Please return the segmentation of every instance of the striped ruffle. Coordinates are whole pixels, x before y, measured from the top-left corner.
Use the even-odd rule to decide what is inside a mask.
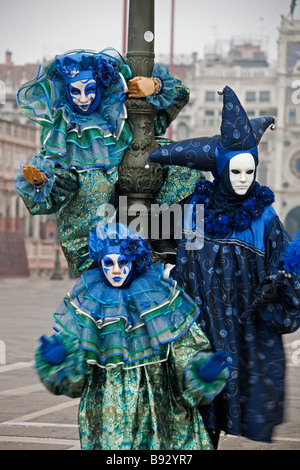
[[[98,269],[86,271],[77,282],[73,289],[64,299],[54,316],[61,330],[76,336],[79,340],[81,346],[86,352],[87,361],[107,369],[121,364],[124,369],[132,368],[151,363],[167,360],[170,344],[180,337],[188,332],[199,313],[195,302],[171,279],[163,278],[163,264],[153,264],[147,272],[138,278],[127,289],[120,289],[107,286],[103,283],[100,273]]]

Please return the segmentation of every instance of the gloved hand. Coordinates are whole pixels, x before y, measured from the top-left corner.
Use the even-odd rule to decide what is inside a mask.
[[[198,377],[205,382],[210,383],[214,381],[218,376],[227,366],[227,360],[229,356],[225,351],[218,351],[213,354],[207,362],[197,369],[197,373]]]
[[[47,178],[45,174],[38,169],[33,165],[27,165],[29,166],[24,165],[23,168],[23,175],[24,179],[34,186],[38,187],[43,185],[46,182]]]
[[[128,94],[129,98],[144,98],[155,93],[155,82],[153,78],[151,78],[138,76],[128,81]]]
[[[253,305],[260,308],[276,302],[277,297],[278,293],[277,287],[279,287],[274,283],[267,283],[263,285],[258,294],[258,297],[254,300]]]
[[[47,339],[44,335],[40,337],[41,345],[41,352],[44,360],[52,365],[57,365],[61,364],[64,360],[66,356],[66,352],[65,348],[63,344],[57,336],[58,335],[53,335],[52,339],[48,338]]]

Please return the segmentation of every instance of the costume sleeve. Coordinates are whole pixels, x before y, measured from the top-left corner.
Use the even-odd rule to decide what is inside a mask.
[[[46,175],[47,179],[46,183],[40,187],[36,187],[23,178],[23,169],[21,168],[16,172],[15,179],[15,185],[18,193],[23,200],[28,210],[32,215],[41,214],[49,214],[58,212],[59,209],[74,196],[78,189],[78,182],[75,170],[67,170],[55,165],[52,161],[46,158],[40,153],[34,157],[30,164],[33,165]]]
[[[189,90],[180,80],[173,77],[170,74],[167,66],[158,64],[154,64],[152,74],[152,78],[159,78],[162,85],[159,93],[146,97],[146,101],[154,105],[158,112],[155,118],[154,124],[155,126],[155,133],[158,137],[164,135],[171,122],[176,118],[179,113],[189,101]]]
[[[260,309],[260,315],[267,324],[275,329],[280,334],[291,333],[297,330],[300,325],[300,279],[298,275],[294,273],[290,273],[290,277],[283,277],[281,272],[285,270],[283,259],[284,253],[291,241],[291,239],[277,216],[275,216],[266,235],[266,280],[272,280],[281,279],[277,284],[277,298],[275,302],[265,307]]]
[[[56,395],[65,395],[74,398],[80,397],[84,389],[89,371],[88,367],[85,360],[85,352],[80,348],[80,344],[76,337],[71,335],[66,334],[59,332],[61,333],[57,333],[66,350],[66,356],[63,362],[58,365],[52,365],[45,361],[41,353],[41,345],[38,346],[35,353],[35,364],[36,370],[41,381],[48,391]]]
[[[204,382],[196,377],[198,368],[210,359],[213,353],[209,341],[198,325],[194,323],[188,334],[181,337],[173,345],[169,360],[170,370],[170,374],[173,392],[177,400],[181,402],[183,406],[190,408],[208,404],[219,394],[226,384],[227,374],[227,370],[222,372],[213,382],[209,383]]]

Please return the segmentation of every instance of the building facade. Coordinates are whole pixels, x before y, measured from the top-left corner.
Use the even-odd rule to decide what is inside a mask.
[[[0,81],[1,85],[0,106],[0,277],[11,276],[26,276],[33,272],[49,276],[54,271],[57,248],[56,222],[54,216],[31,216],[27,210],[22,200],[17,193],[14,184],[14,174],[22,165],[27,163],[37,152],[40,146],[39,140],[40,130],[29,120],[20,113],[16,100],[16,93],[21,84],[35,76],[38,69],[38,64],[27,64],[23,66],[15,66],[12,62],[12,54],[7,50],[5,63],[0,64]],[[66,271],[68,266],[60,252],[61,270]]]
[[[300,21],[291,19],[282,21],[279,30],[277,77],[277,90],[278,110],[276,140],[276,150],[274,164],[275,174],[274,180],[275,190],[279,205],[282,218],[288,231],[294,235],[300,228]]]

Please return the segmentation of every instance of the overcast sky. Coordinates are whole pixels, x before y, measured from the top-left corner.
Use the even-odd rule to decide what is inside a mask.
[[[108,47],[113,47],[122,52],[123,34],[123,0],[0,0],[0,63],[4,62],[5,51],[9,49],[13,54],[12,59],[17,66],[29,62],[39,62],[44,57],[50,57],[68,50],[79,48],[98,50]],[[276,59],[278,31],[282,16],[289,14],[290,0],[175,0],[174,54],[197,52],[201,58],[205,49],[216,40],[226,45],[233,36],[249,38],[263,37],[267,39],[267,49],[271,60]],[[170,53],[171,0],[155,0],[155,54]],[[300,0],[295,12],[295,19],[300,19]]]

